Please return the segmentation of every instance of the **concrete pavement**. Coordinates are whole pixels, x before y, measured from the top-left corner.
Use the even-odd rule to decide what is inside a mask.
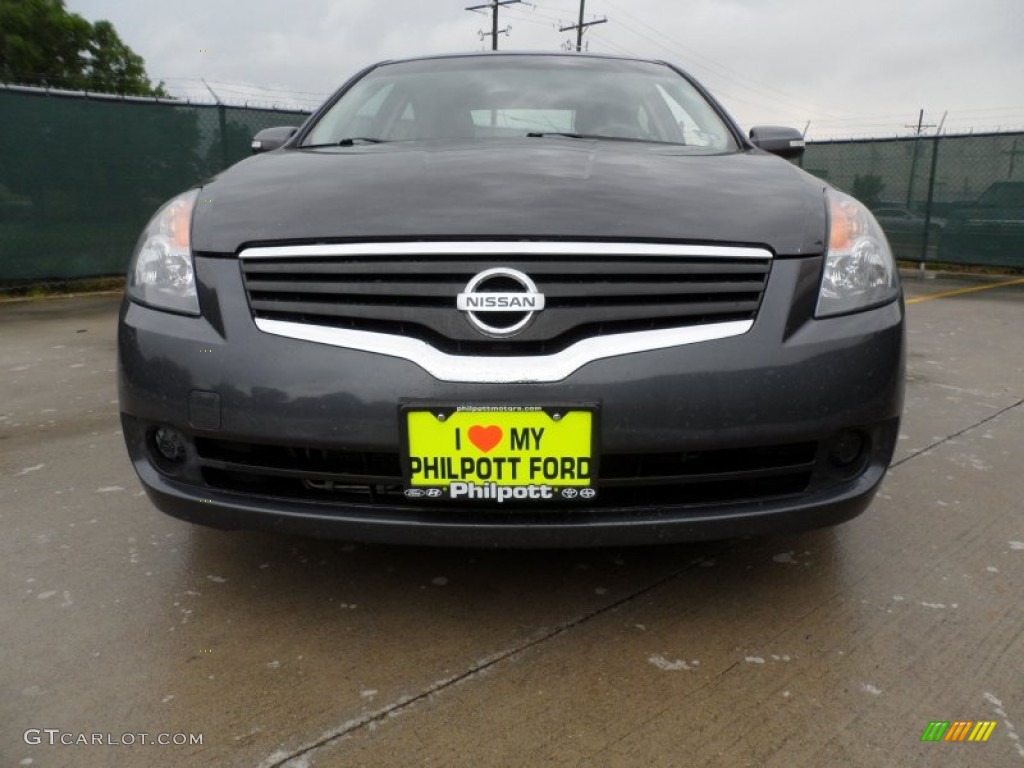
[[[117,297],[98,296],[0,304],[0,583],[7,598],[0,604],[0,765],[65,766],[704,766],[1024,766],[1024,515],[1024,284],[917,301],[909,306],[909,387],[903,433],[893,470],[869,512],[840,528],[784,538],[622,550],[489,552],[368,546],[190,527],[156,512],[144,498],[125,454],[117,420],[114,341]],[[986,743],[921,743],[921,734],[932,720],[997,721]],[[942,280],[906,281],[908,297],[940,294],[979,283]]]

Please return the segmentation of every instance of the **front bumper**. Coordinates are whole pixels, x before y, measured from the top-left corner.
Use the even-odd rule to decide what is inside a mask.
[[[868,312],[813,321],[821,258],[776,259],[755,327],[742,336],[598,360],[555,383],[467,384],[440,381],[409,360],[263,334],[254,325],[234,259],[196,258],[203,318],[189,318],[156,311],[125,301],[119,332],[119,390],[125,437],[131,458],[150,498],[163,512],[194,522],[224,528],[255,528],[355,540],[462,546],[601,546],[762,535],[835,525],[866,509],[892,457],[902,405],[904,354],[903,307],[899,301]],[[664,462],[668,456],[705,457],[716,473],[620,476],[600,504],[454,507],[387,494],[388,470],[364,466],[357,474],[371,479],[367,495],[310,490],[306,482],[331,476],[325,462],[336,456],[396,457],[398,448],[398,403],[410,399],[457,403],[600,403],[600,452],[622,466]],[[186,459],[177,466],[163,462],[154,450],[153,430],[170,425],[185,436]],[[830,464],[829,451],[837,436],[852,429],[864,438],[864,450],[853,464],[840,469]],[[291,463],[249,461],[251,481],[238,475],[232,453],[242,445],[288,452]],[[801,445],[800,482],[762,482],[785,474],[767,458],[778,448],[783,454]],[[320,450],[305,468],[294,459]]]

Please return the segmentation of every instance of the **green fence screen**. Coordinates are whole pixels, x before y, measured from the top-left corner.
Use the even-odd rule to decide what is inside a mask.
[[[252,134],[268,126],[301,124],[306,113],[69,94],[0,86],[0,135],[5,140],[0,160],[0,284],[123,274],[139,232],[155,209],[168,198],[248,155]],[[1024,134],[985,135],[811,143],[799,165],[867,203],[875,212],[901,259],[1024,267]]]
[[[900,259],[1017,267],[1024,268],[1024,134],[998,134],[817,143],[809,144],[800,164],[806,170],[857,197],[872,208]]]
[[[274,125],[300,125],[306,113],[174,103],[54,93],[32,89],[0,88],[0,134],[5,142],[0,158],[0,284],[123,274],[140,231],[160,203],[250,154],[250,141],[255,132]]]

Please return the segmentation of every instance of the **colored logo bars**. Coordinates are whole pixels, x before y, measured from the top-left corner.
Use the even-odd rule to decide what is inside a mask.
[[[940,721],[931,721],[924,731],[921,737],[921,742],[936,742],[940,741],[961,742],[965,741],[978,742],[987,742],[996,725],[996,721]]]

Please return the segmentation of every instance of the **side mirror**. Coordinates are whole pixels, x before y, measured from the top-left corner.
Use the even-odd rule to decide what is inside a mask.
[[[298,128],[293,126],[267,128],[260,131],[253,137],[251,145],[252,154],[258,154],[271,151],[277,149],[283,145],[297,132]]]
[[[805,151],[805,142],[801,133],[793,128],[773,126],[758,126],[751,129],[750,134],[750,140],[757,147],[763,150],[787,159],[799,158]]]

